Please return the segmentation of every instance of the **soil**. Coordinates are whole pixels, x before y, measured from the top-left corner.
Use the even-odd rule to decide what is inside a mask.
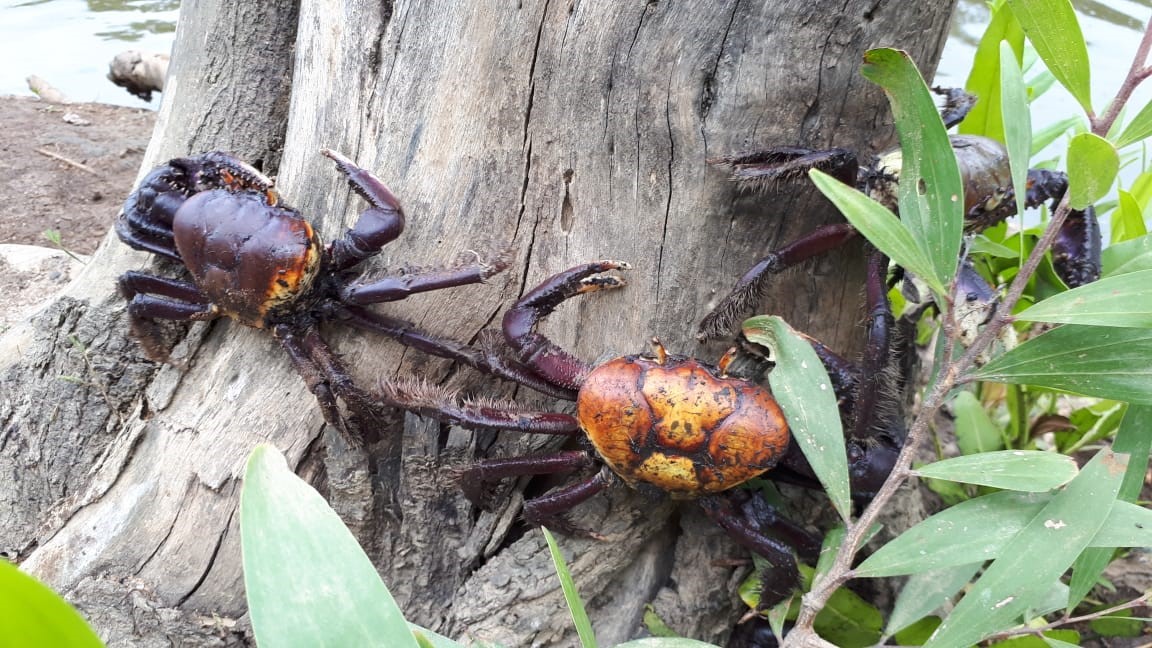
[[[50,229],[59,232],[63,248],[79,254],[90,254],[110,228],[122,202],[132,188],[156,119],[155,111],[94,103],[49,103],[34,97],[0,96],[0,175],[0,242],[47,246],[53,245],[43,234]]]

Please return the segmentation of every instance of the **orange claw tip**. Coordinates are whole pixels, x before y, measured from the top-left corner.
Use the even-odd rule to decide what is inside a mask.
[[[717,367],[722,378],[726,378],[728,368],[735,358],[738,352],[737,347],[733,346],[728,349],[720,358],[717,362]]]
[[[667,353],[666,349],[658,337],[652,337],[651,342],[652,347],[656,360],[657,364],[662,365],[666,364],[667,358]]]

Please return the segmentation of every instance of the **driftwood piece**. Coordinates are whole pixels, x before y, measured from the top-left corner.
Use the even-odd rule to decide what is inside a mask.
[[[615,258],[633,262],[628,288],[567,303],[544,326],[549,335],[584,358],[639,350],[656,334],[673,350],[714,358],[724,345],[698,346],[691,336],[696,322],[759,253],[837,215],[810,191],[792,187],[769,195],[743,195],[704,158],[765,143],[879,148],[894,141],[882,94],[858,75],[860,56],[869,47],[898,44],[930,71],[943,44],[951,3],[905,4],[780,2],[393,2],[303,3],[232,3],[211,0],[184,7],[160,119],[144,168],[179,154],[225,148],[276,174],[286,201],[312,216],[324,239],[340,234],[362,207],[317,150],[340,149],[390,184],[409,212],[408,231],[373,262],[376,268],[449,263],[458,257],[509,249],[514,267],[483,286],[424,295],[380,307],[440,334],[470,341],[498,322],[503,307],[546,275],[588,259]],[[552,442],[528,436],[475,434],[398,414],[378,444],[349,449],[325,428],[311,396],[268,334],[225,322],[176,329],[178,366],[156,367],[129,340],[113,278],[128,268],[176,272],[108,238],[79,278],[48,309],[0,336],[0,546],[79,605],[112,645],[219,645],[245,642],[237,514],[239,479],[246,455],[257,442],[274,443],[326,495],[354,531],[411,619],[450,635],[466,635],[516,645],[572,645],[570,625],[540,534],[517,523],[520,483],[498,511],[475,511],[454,488],[455,468],[474,457],[530,452]],[[691,508],[620,490],[582,506],[577,521],[610,537],[607,542],[568,538],[561,542],[605,646],[637,634],[644,603],[655,599],[670,626],[704,639],[719,641],[736,616],[731,567],[709,565],[705,557],[744,557]],[[860,347],[862,261],[855,249],[779,277],[763,307],[848,353]],[[416,374],[457,389],[514,396],[529,406],[557,405],[378,338],[333,327],[327,333],[363,386],[388,376]]]
[[[153,92],[163,92],[171,57],[166,53],[152,52],[142,52],[138,50],[128,50],[117,54],[109,64],[108,78],[114,85],[125,88],[128,92],[145,101],[151,101]]]

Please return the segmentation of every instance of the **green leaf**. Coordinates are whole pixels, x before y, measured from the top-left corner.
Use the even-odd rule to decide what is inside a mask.
[[[885,630],[885,635],[894,636],[946,603],[972,579],[983,564],[982,561],[912,574],[905,583],[898,594]]]
[[[1147,227],[1139,204],[1134,196],[1130,192],[1123,190],[1118,190],[1118,208],[1112,213],[1111,224],[1111,243],[1115,244],[1138,238],[1148,234]]]
[[[1009,163],[1014,187],[1026,187],[1029,167],[1032,128],[1027,94],[1020,67],[1012,47],[1008,42],[1000,42],[1000,68],[1001,106],[1004,129],[1004,141],[1009,157]],[[1026,191],[1015,192],[1018,214],[1024,214],[1026,207]]]
[[[1089,60],[1086,44],[1070,0],[1008,0],[1008,3],[1026,35],[1049,70],[1080,104],[1086,113],[1092,113],[1091,100]]]
[[[1152,526],[1148,524],[1141,525],[1135,520],[1141,513],[1128,511],[1124,504],[1135,502],[1141,491],[1152,450],[1152,434],[1147,434],[1152,427],[1152,407],[1134,405],[1128,407],[1112,445],[1114,452],[1129,454],[1129,461],[1112,515],[1093,543],[1097,547],[1088,549],[1076,560],[1069,586],[1069,598],[1067,608],[1070,612],[1089,594],[1114,554],[1114,547],[1141,546],[1152,546],[1152,541],[1124,544],[1123,538],[1104,538],[1105,542],[1099,542],[1100,536],[1115,528],[1130,531],[1147,533]],[[1124,515],[1126,511],[1132,512],[1133,520],[1116,524],[1112,518]]]
[[[840,588],[833,593],[825,606],[817,615],[813,623],[814,630],[823,638],[840,648],[862,648],[875,645],[882,634],[883,618],[879,610],[848,589]]]
[[[935,271],[930,275],[942,285],[950,283],[956,271],[964,224],[963,187],[955,154],[933,97],[915,65],[906,52],[887,48],[868,50],[864,56],[863,75],[884,89],[891,105],[901,143],[901,163],[899,187],[899,210],[901,220]],[[926,274],[920,277],[932,284]]]
[[[414,648],[418,645],[400,611],[367,556],[333,510],[315,490],[289,470],[283,456],[273,447],[261,445],[252,452],[246,469],[241,496],[240,525],[245,585],[253,630],[262,648],[281,646],[336,646],[381,645]]]
[[[742,331],[749,341],[770,348],[776,365],[768,377],[774,396],[785,413],[793,440],[797,443],[836,509],[844,520],[849,519],[851,508],[847,463],[843,432],[836,397],[826,370],[807,339],[799,335],[778,316],[762,316],[745,320]],[[850,189],[850,193],[861,196],[860,192]]]
[[[1108,518],[1125,472],[1127,459],[1106,449],[1099,452],[1061,492],[1057,493],[1031,522],[1008,542],[997,559],[985,571],[934,634],[925,646],[962,646],[976,643],[988,635],[1010,626],[1016,618],[1041,604],[1047,594]]]
[[[1145,622],[1141,619],[1132,619],[1132,609],[1126,609],[1115,612],[1108,616],[1095,619],[1089,622],[1091,629],[1102,637],[1142,637],[1145,627]]]
[[[561,585],[565,600],[568,606],[583,648],[596,648],[597,644],[591,623],[564,559],[554,538],[547,528],[541,527],[549,549]]]
[[[1152,102],[1148,102],[1125,128],[1115,143],[1116,148],[1122,148],[1126,146],[1140,141],[1152,135]]]
[[[1064,485],[1077,474],[1076,462],[1070,457],[1052,452],[1017,450],[1005,450],[952,458],[919,467],[913,472],[919,476],[988,486],[1005,489],[1028,492],[1042,492]]]
[[[965,87],[967,91],[977,96],[979,100],[958,127],[960,133],[985,136],[1003,142],[1004,138],[1001,103],[1001,42],[1010,42],[1014,60],[1020,60],[1023,50],[1024,34],[1011,11],[1002,4],[993,8],[990,21],[979,42]]]
[[[1003,436],[1000,429],[992,422],[983,406],[971,392],[963,391],[958,394],[953,403],[952,407],[956,420],[956,428],[955,432],[958,445],[962,454],[970,455],[1004,449]]]
[[[78,612],[62,598],[50,589],[5,560],[0,559],[0,646],[49,646],[65,648],[97,648],[104,645]]]
[[[655,637],[670,638],[678,638],[681,636],[676,631],[669,627],[656,611],[654,607],[650,603],[645,605],[645,610],[643,616],[642,622],[648,633]]]
[[[943,280],[935,274],[935,268],[902,221],[886,208],[862,193],[813,168],[809,174],[815,185],[842,213],[849,222],[878,249],[894,261],[926,282],[937,295],[947,294]]]
[[[1036,155],[1062,135],[1083,122],[1082,117],[1069,117],[1042,128],[1034,132],[1032,138],[1032,147],[1030,153],[1032,155]]]
[[[968,500],[927,518],[888,543],[862,563],[854,572],[859,577],[882,577],[915,574],[951,569],[996,558],[1001,555],[1010,539],[1020,532],[1051,499],[1051,494],[1031,494],[1003,491]],[[1116,502],[1104,523],[1089,542],[1089,548],[1109,548],[1147,546],[1152,511],[1128,502]]]
[[[854,571],[859,577],[879,577],[912,574],[952,568],[981,562],[997,557],[1005,543],[1023,528],[1050,499],[1046,494],[1030,494],[1008,491],[1003,491],[961,502],[918,523],[882,547],[860,564]]]
[[[1042,386],[1084,395],[1142,404],[1152,404],[1152,365],[1148,362],[1152,355],[1152,331],[1147,329],[1088,326],[1070,324],[1061,326],[1029,340],[990,362],[975,373],[976,378],[989,381]]]
[[[1072,209],[1083,210],[1105,196],[1115,180],[1119,169],[1119,155],[1114,146],[1105,139],[1091,133],[1082,133],[1070,138],[1068,154],[1069,203]]]
[[[1101,259],[1103,276],[1113,276],[1135,271],[1152,269],[1152,235],[1148,235],[1106,247],[1102,252]]]
[[[1018,320],[1116,327],[1152,328],[1152,291],[1148,290],[1152,282],[1152,270],[1144,270],[1105,278],[1050,297],[1017,314]]]
[[[1106,522],[1090,543],[1093,547],[1117,548],[1140,547],[1152,547],[1152,510],[1137,505],[1133,503],[1121,500],[1116,502]]]
[[[927,641],[931,635],[939,626],[941,621],[940,617],[934,616],[928,616],[917,621],[903,630],[893,635],[897,645],[904,646],[920,646]]]

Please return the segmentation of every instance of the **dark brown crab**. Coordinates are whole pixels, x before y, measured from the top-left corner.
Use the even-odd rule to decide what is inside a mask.
[[[842,148],[815,150],[800,147],[780,146],[710,159],[709,163],[729,168],[732,178],[743,186],[760,187],[803,178],[811,168],[819,168],[897,212],[897,187],[901,166],[901,150],[897,148],[877,155],[866,168],[861,169],[855,152]],[[1017,207],[1007,152],[1000,142],[981,136],[953,135],[950,139],[959,167],[964,188],[965,232],[980,232],[1016,213]],[[858,234],[849,223],[826,225],[767,254],[744,273],[733,288],[700,322],[697,335],[702,339],[726,336],[759,299],[767,277],[837,248]],[[1070,213],[1053,247],[1053,265],[1058,275],[1071,288],[1094,281],[1100,277],[1101,235],[1093,206]],[[1050,200],[1053,210],[1068,188],[1068,177],[1062,172],[1043,169],[1028,170],[1025,206],[1033,209]],[[941,115],[947,128],[962,122],[977,98],[961,89],[933,89],[947,98]],[[970,282],[980,278],[972,271],[965,279]]]
[[[335,320],[391,335],[405,324],[365,308],[367,304],[404,299],[412,294],[480,282],[507,267],[503,259],[445,269],[397,273],[366,279],[351,270],[400,235],[406,222],[399,202],[384,184],[340,154],[325,150],[355,192],[370,205],[342,237],[324,246],[310,224],[297,211],[281,203],[271,180],[249,165],[227,153],[213,152],[171,160],[150,172],[128,198],[114,228],[125,244],[183,265],[191,279],[175,279],[133,271],[122,274],[117,284],[127,303],[132,330],[152,360],[167,361],[168,351],[158,340],[155,319],[198,321],[227,317],[251,327],[269,330],[286,352],[320,404],[325,420],[347,434],[354,428],[340,413],[336,399],[341,399],[358,417],[375,405],[356,385],[317,329],[321,322]],[[464,357],[448,348],[440,353],[473,364],[484,360],[476,355]]]
[[[709,517],[738,542],[767,559],[771,566],[764,574],[764,606],[784,598],[796,584],[798,576],[793,549],[806,559],[815,559],[820,543],[803,529],[775,512],[762,498],[737,487],[760,475],[820,488],[802,455],[790,446],[786,420],[771,394],[755,383],[727,374],[736,350],[729,351],[714,365],[669,353],[654,339],[652,356],[625,355],[591,367],[534,330],[537,324],[562,302],[577,295],[624,286],[622,278],[600,273],[629,267],[618,261],[602,261],[581,265],[552,276],[518,300],[505,314],[501,330],[513,363],[576,401],[576,415],[522,410],[510,403],[458,402],[450,395],[414,382],[382,381],[382,401],[445,422],[476,430],[506,430],[571,436],[587,448],[546,454],[481,460],[463,470],[460,482],[467,497],[479,506],[489,505],[494,483],[508,478],[580,471],[585,477],[523,503],[525,520],[569,533],[596,535],[574,526],[563,516],[568,510],[621,481],[633,488],[697,501]],[[879,439],[849,441],[852,483],[861,496],[875,490],[889,472],[899,446]],[[819,344],[816,350],[832,372],[837,387],[854,388],[860,377],[855,367]],[[875,344],[886,349],[889,314],[881,289],[875,333],[883,338]]]

